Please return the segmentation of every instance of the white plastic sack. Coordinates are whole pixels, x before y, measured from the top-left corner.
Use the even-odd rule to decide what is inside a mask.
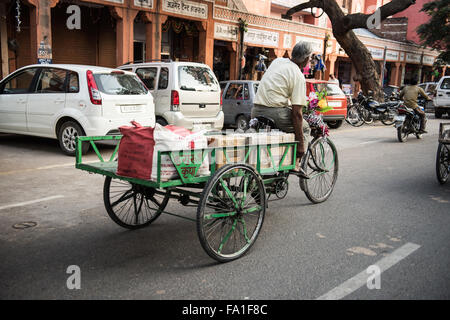
[[[187,165],[192,164],[192,161],[198,162],[202,160],[200,153],[193,159],[190,157],[191,153],[189,150],[207,148],[207,137],[204,135],[206,130],[199,131],[185,136],[177,133],[176,127],[171,127],[173,130],[167,128],[162,126],[157,123],[155,127],[154,134],[155,145],[152,164],[153,169],[152,172],[151,179],[156,181],[158,173],[158,151],[171,151],[184,150],[185,152],[177,153],[174,155],[175,161],[182,161]],[[160,175],[161,181],[165,181],[178,178],[180,176],[169,155],[161,155],[161,168]],[[208,156],[205,156],[203,161],[197,172],[196,176],[210,175]]]

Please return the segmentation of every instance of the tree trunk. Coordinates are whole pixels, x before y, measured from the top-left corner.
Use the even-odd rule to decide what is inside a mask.
[[[381,84],[380,83],[380,77],[375,63],[369,51],[364,45],[356,36],[352,30],[344,34],[337,34],[333,33],[336,39],[344,50],[351,60],[356,70],[358,79],[361,85],[361,88],[366,95],[369,90],[373,91],[375,100],[383,101],[384,97]]]

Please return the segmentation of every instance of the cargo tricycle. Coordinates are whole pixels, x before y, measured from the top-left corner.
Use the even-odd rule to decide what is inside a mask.
[[[122,227],[130,229],[136,229],[148,226],[162,214],[166,214],[187,219],[195,222],[200,243],[208,255],[219,262],[227,262],[242,257],[252,246],[260,233],[269,201],[282,199],[286,197],[289,185],[288,179],[295,167],[297,142],[273,144],[254,144],[224,148],[214,147],[186,150],[157,151],[158,163],[156,180],[147,180],[121,176],[117,175],[117,156],[119,143],[108,160],[103,158],[97,146],[99,142],[110,141],[119,142],[122,136],[112,136],[90,137],[78,137],[77,146],[76,168],[92,173],[104,175],[103,198],[106,211],[113,221]],[[301,161],[301,165],[308,178],[299,177],[299,185],[311,202],[320,203],[329,198],[335,185],[338,173],[338,155],[332,140],[312,128],[313,139],[309,143],[307,151]],[[164,210],[170,199],[176,199],[183,207],[183,213],[187,213],[186,207],[193,206],[197,207],[195,218],[185,216]],[[178,174],[176,178],[164,181],[160,174],[162,157],[169,157]],[[89,142],[98,157],[98,161],[83,162],[81,145]],[[205,175],[198,174],[201,163],[208,158],[209,174]],[[242,152],[243,156],[237,162],[230,158],[230,148],[235,152]],[[226,159],[223,165],[217,166],[219,156]],[[184,161],[189,158],[201,159],[196,162]],[[268,159],[269,165],[262,163],[264,156]],[[278,156],[274,155],[276,147]]]

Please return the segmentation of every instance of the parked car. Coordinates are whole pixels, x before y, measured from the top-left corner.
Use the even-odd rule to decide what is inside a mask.
[[[246,130],[248,127],[251,116],[251,110],[253,106],[253,102],[258,88],[259,81],[243,80],[232,80],[228,81],[219,82],[222,89],[222,95],[224,118],[224,126],[233,126],[239,129]]]
[[[155,120],[153,99],[150,93],[135,74],[120,70],[100,67],[80,65],[55,64],[51,65],[31,65],[18,69],[0,82],[0,132],[12,133],[37,136],[58,139],[62,151],[69,155],[74,155],[76,150],[76,136],[99,136],[119,133],[118,127],[129,124],[133,119],[144,126],[154,126]],[[89,144],[84,144],[81,151],[86,154],[89,148]]]
[[[432,99],[434,99],[436,93],[436,89],[437,83],[435,82],[427,82],[417,85],[422,88],[428,96]],[[425,110],[433,110],[434,108],[434,102],[432,101],[425,101],[425,99],[420,99],[423,101],[421,101]]]
[[[323,118],[329,127],[335,129],[340,127],[347,114],[347,97],[338,85],[334,83],[329,82],[325,80],[306,79],[307,89],[307,96],[311,91],[319,92],[324,89],[327,91],[327,104],[334,109],[323,114]]]
[[[162,125],[170,124],[186,128],[192,130],[196,128],[204,128],[214,130],[218,130],[222,129],[224,120],[219,84],[214,74],[208,65],[199,63],[187,62],[176,62],[169,60],[161,60],[163,61],[128,64],[118,67],[118,69],[131,71],[136,73],[153,95],[155,106],[156,122]]]
[[[439,81],[436,87],[436,94],[433,101],[435,108],[435,114],[436,118],[441,118],[443,114],[447,113],[447,115],[450,115],[450,76],[443,76]]]

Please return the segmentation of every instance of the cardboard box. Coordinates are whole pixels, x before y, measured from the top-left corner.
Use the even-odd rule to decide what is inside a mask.
[[[208,138],[208,147],[220,148],[216,149],[215,164],[216,170],[222,167],[226,164],[240,163],[244,163],[245,159],[245,152],[246,138],[238,134],[234,134],[230,135],[218,135],[212,136]],[[234,148],[235,146],[239,146],[243,148]]]

